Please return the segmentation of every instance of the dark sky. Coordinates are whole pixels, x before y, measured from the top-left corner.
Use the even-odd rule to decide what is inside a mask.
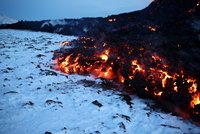
[[[91,17],[100,17],[98,16],[104,17],[109,15],[133,11],[142,9],[147,6],[149,5],[152,0],[0,0],[0,15],[4,15],[18,20],[32,20],[53,19],[70,18]]]

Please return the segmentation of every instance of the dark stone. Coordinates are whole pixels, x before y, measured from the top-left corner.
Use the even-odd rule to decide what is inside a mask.
[[[43,134],[52,134],[52,133],[47,131]]]
[[[122,101],[124,101],[128,104],[130,108],[132,108],[132,104],[134,104],[130,101],[132,100],[130,96],[131,95],[125,94],[118,94],[122,99]]]
[[[91,103],[93,104],[99,107],[100,107],[104,106],[96,100]]]

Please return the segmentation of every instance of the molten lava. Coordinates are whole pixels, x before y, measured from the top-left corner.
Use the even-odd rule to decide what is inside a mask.
[[[192,98],[192,100],[190,104],[193,109],[195,107],[193,106],[200,104],[200,92],[199,92],[195,94],[194,94]]]
[[[177,98],[177,95],[181,99],[187,98],[186,103],[179,102],[178,106],[183,107],[187,106],[187,110],[191,113],[197,113],[196,111],[194,112],[193,111],[197,105],[200,106],[200,92],[198,88],[198,84],[197,80],[186,74],[184,74],[184,71],[180,69],[175,69],[171,68],[165,60],[159,56],[154,54],[146,56],[144,52],[146,48],[133,48],[132,46],[126,45],[119,47],[110,47],[105,43],[102,45],[96,45],[94,39],[87,38],[83,38],[78,40],[77,47],[73,48],[72,51],[58,51],[58,53],[55,57],[56,64],[58,69],[65,73],[69,74],[73,74],[75,73],[83,75],[91,74],[93,76],[97,78],[102,78],[123,84],[130,88],[138,90],[144,90],[145,94],[147,94],[154,98],[160,99],[164,98],[172,100],[172,103],[175,103],[171,97]],[[137,81],[142,81],[144,89],[137,89],[137,85],[141,85],[141,83],[137,83]],[[200,114],[200,109],[197,108],[199,112]],[[97,47],[90,47],[95,46]]]

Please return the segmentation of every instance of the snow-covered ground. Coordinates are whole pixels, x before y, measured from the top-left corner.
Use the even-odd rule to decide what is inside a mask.
[[[0,16],[0,25],[5,24],[10,24],[18,22],[17,21],[17,20],[10,18],[6,16]]]
[[[57,25],[65,25],[69,23],[63,19],[56,19],[58,20],[53,20],[47,21],[42,24],[41,28],[45,26],[45,25],[49,26],[51,24],[53,27]]]
[[[114,90],[107,90],[106,87],[101,86],[101,80],[95,80],[89,76],[67,75],[58,72],[51,69],[50,66],[52,63],[53,50],[60,48],[59,43],[63,41],[74,39],[75,37],[64,36],[60,35],[38,32],[7,30],[0,30],[0,104],[0,134],[43,134],[49,132],[56,134],[112,134],[120,134],[124,133],[129,134],[139,134],[160,133],[164,134],[173,133],[200,133],[200,127],[197,126],[187,121],[183,121],[180,117],[173,116],[169,113],[163,113],[160,109],[154,110],[148,105],[153,105],[153,103],[149,101],[140,99],[135,96],[131,96],[131,101],[129,96]]]

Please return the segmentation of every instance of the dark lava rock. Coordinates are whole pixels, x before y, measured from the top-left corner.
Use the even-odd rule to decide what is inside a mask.
[[[45,103],[49,105],[54,104],[58,104],[62,105],[62,102],[58,101],[50,100],[46,100],[46,102]]]
[[[43,134],[52,134],[52,133],[47,131]]]
[[[128,104],[130,108],[132,108],[132,104],[134,104],[130,101],[132,100],[130,96],[127,94],[118,94],[122,99],[122,101],[124,101]]]
[[[17,94],[19,92],[13,91],[7,91],[9,92],[5,92],[4,95],[9,94]]]
[[[99,107],[100,107],[104,106],[96,100],[91,103],[93,104]]]
[[[26,105],[33,106],[35,104],[31,101],[28,101],[28,102],[23,105],[25,106]]]

